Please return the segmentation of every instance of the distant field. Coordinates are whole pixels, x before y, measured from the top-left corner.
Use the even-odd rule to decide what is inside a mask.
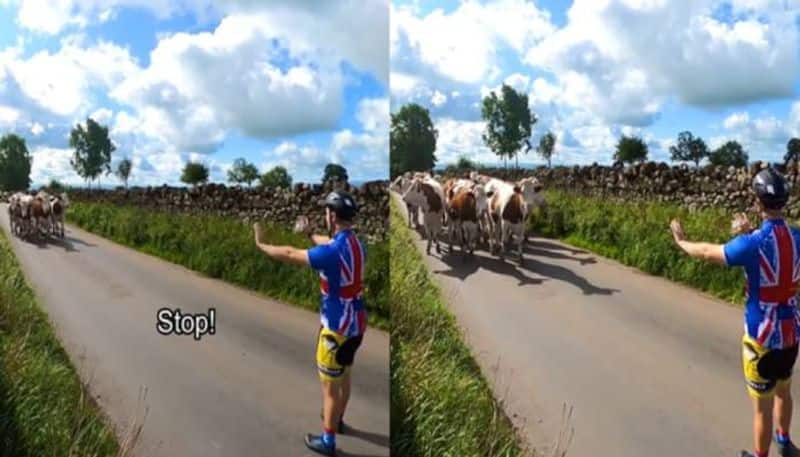
[[[319,282],[317,274],[313,270],[271,260],[255,247],[251,227],[237,220],[222,217],[181,214],[170,214],[131,207],[122,207],[101,203],[75,203],[68,211],[68,220],[87,230],[119,243],[184,266],[214,278],[218,278],[265,294],[276,299],[314,310],[319,308]],[[370,325],[386,330],[389,328],[389,264],[388,241],[367,245],[367,267],[365,273],[365,293]],[[282,227],[265,226],[265,235],[272,243],[305,247],[309,246],[308,240]]]
[[[719,210],[704,210],[692,213],[678,205],[654,202],[628,203],[609,202],[599,198],[581,197],[555,191],[547,191],[548,209],[532,216],[529,227],[535,233],[559,239],[578,247],[585,248],[646,272],[688,285],[710,293],[722,299],[739,304],[743,304],[743,272],[739,269],[729,268],[691,259],[675,246],[669,228],[669,221],[678,216],[683,223],[687,236],[692,240],[723,243],[731,238],[729,231],[732,214]]]

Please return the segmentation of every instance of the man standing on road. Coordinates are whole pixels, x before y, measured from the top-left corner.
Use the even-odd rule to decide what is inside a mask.
[[[737,214],[732,225],[737,236],[724,245],[686,241],[681,224],[677,219],[670,222],[675,243],[690,256],[729,266],[741,266],[745,268],[747,301],[745,311],[744,334],[742,344],[744,373],[748,391],[753,403],[754,454],[743,450],[739,457],[768,457],[774,414],[777,424],[775,439],[781,457],[798,457],[800,453],[789,437],[793,407],[790,386],[792,372],[798,353],[798,338],[800,322],[797,306],[797,288],[800,277],[800,230],[788,226],[784,219],[783,210],[789,198],[788,184],[778,172],[770,167],[755,175],[753,187],[763,222],[759,229],[753,231],[745,214]]]
[[[260,224],[254,224],[256,245],[270,257],[282,261],[311,267],[319,272],[321,284],[322,300],[320,312],[321,323],[317,344],[316,357],[318,372],[322,383],[323,401],[323,433],[319,435],[307,434],[304,441],[308,448],[323,455],[334,456],[336,452],[335,433],[344,433],[343,417],[350,395],[350,369],[366,328],[366,312],[362,296],[365,261],[365,249],[354,233],[352,225],[358,209],[353,197],[344,192],[334,191],[329,194],[324,201],[327,228],[333,233],[332,237],[311,234],[308,224],[299,221],[295,229],[308,235],[316,246],[306,251],[288,246],[271,246],[262,241]]]

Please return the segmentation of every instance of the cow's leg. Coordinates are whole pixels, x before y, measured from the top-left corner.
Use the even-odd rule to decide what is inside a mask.
[[[427,227],[425,231],[427,240],[426,250],[426,254],[430,255],[430,251],[432,242],[431,230]]]

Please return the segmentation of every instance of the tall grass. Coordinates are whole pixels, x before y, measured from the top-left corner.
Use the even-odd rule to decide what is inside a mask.
[[[53,332],[46,315],[38,305],[31,289],[27,284],[4,232],[0,229],[0,455],[18,457],[115,456],[119,450],[113,431],[107,426],[98,410],[84,394],[84,389],[74,368]]]
[[[119,243],[184,266],[213,278],[218,278],[265,294],[273,298],[314,310],[319,308],[319,279],[313,270],[271,260],[254,245],[252,227],[237,220],[224,217],[166,213],[132,207],[121,207],[104,203],[76,203],[68,210],[68,219],[82,228]],[[365,273],[365,298],[370,324],[388,330],[389,314],[389,263],[387,242],[367,244],[367,267]],[[278,226],[264,226],[264,236],[273,244],[310,247],[309,240]]]
[[[391,341],[391,454],[406,457],[469,457],[520,456],[524,455],[511,424],[493,397],[489,386],[462,339],[461,331],[442,299],[439,290],[432,280],[420,254],[414,247],[413,239],[393,201],[391,213],[390,235],[392,318]]]
[[[743,273],[737,269],[728,268],[693,259],[684,254],[674,243],[669,228],[669,221],[676,216],[682,221],[688,238],[692,240],[724,243],[732,237],[729,233],[732,215],[722,210],[703,210],[693,213],[675,204],[652,202],[613,202],[597,198],[579,196],[550,190],[547,195],[548,206],[546,210],[533,214],[529,227],[534,232],[548,237],[559,238],[570,244],[590,250],[646,272],[689,285],[731,302],[743,303]]]

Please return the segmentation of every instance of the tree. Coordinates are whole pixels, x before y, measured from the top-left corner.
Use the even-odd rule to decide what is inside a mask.
[[[59,181],[56,179],[51,179],[48,185],[45,187],[46,191],[52,194],[58,194],[62,192],[66,189],[64,185]]]
[[[27,190],[31,183],[30,175],[31,171],[32,159],[28,150],[24,139],[17,135],[13,134],[8,134],[0,138],[0,189],[8,191],[14,191]]]
[[[130,159],[126,158],[120,161],[118,165],[115,173],[121,181],[123,181],[125,187],[128,188],[128,182],[130,175],[132,167],[132,163]]]
[[[695,137],[688,131],[683,131],[678,136],[678,141],[676,145],[670,147],[671,161],[687,161],[694,162],[696,167],[699,167],[699,163],[703,158],[708,157],[709,153],[708,149],[704,141],[699,137]]]
[[[480,167],[466,156],[460,156],[455,164],[451,164],[446,167],[445,171],[449,173],[461,173],[478,169]]]
[[[427,109],[417,104],[413,103],[402,106],[398,113],[391,114],[390,143],[390,173],[392,178],[409,171],[428,171],[434,168],[437,160],[435,154],[438,132],[434,127]]]
[[[787,151],[784,157],[784,163],[788,164],[789,161],[792,160],[796,163],[800,163],[800,138],[793,138],[788,141],[787,146]]]
[[[709,154],[710,163],[714,165],[742,167],[746,166],[748,161],[748,154],[744,151],[742,146],[736,141],[729,141],[724,144]]]
[[[252,182],[259,179],[259,175],[257,167],[253,164],[248,162],[243,158],[239,158],[234,161],[232,166],[228,171],[227,176],[229,182],[240,184],[245,182],[249,187]]]
[[[292,178],[288,173],[287,169],[281,166],[275,166],[260,177],[260,184],[262,187],[277,188],[290,188],[292,183]]]
[[[79,123],[71,130],[69,145],[76,150],[70,162],[78,175],[90,182],[94,180],[103,172],[110,173],[111,153],[117,149],[110,139],[108,133],[108,127],[99,124],[91,118],[87,118],[85,127]]]
[[[486,122],[486,130],[482,137],[486,144],[495,154],[504,159],[504,163],[509,158],[513,156],[517,158],[517,169],[518,167],[518,153],[524,146],[526,154],[531,148],[529,140],[532,132],[532,127],[537,121],[536,115],[531,113],[528,103],[528,96],[517,91],[509,85],[503,84],[500,97],[493,91],[483,99],[482,108],[482,117]]]
[[[641,138],[634,136],[627,136],[623,135],[618,142],[614,156],[614,160],[628,163],[632,163],[638,161],[643,161],[647,159],[648,151],[647,145]]]
[[[551,158],[554,152],[554,148],[556,140],[555,135],[551,132],[547,132],[540,140],[539,145],[537,148],[537,152],[545,159],[547,160],[548,168],[552,167],[551,166]]]
[[[348,182],[348,175],[346,170],[343,166],[334,163],[330,163],[326,165],[324,171],[324,175],[321,181],[324,183],[330,180],[336,180],[342,182]]]
[[[187,184],[194,185],[207,182],[209,175],[209,169],[204,164],[197,162],[193,162],[187,162],[182,172],[181,181]]]

